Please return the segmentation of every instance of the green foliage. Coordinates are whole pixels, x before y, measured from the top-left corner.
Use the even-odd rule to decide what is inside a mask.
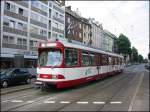
[[[132,61],[134,62],[138,62],[138,50],[134,47],[132,47]]]
[[[126,55],[127,54],[131,54],[131,45],[130,41],[125,35],[121,34],[120,34],[119,38],[117,40],[118,52]]]
[[[138,61],[139,63],[143,63],[144,61],[143,56],[142,55],[138,55]]]

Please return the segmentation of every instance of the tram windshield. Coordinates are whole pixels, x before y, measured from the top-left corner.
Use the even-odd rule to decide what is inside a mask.
[[[39,66],[60,66],[62,62],[62,54],[60,50],[51,50],[49,51],[44,51],[40,52],[39,57],[39,61],[38,59]]]

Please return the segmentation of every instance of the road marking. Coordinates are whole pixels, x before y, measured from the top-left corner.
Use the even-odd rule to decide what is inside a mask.
[[[71,102],[68,101],[62,101],[59,103],[65,103],[66,104]]]
[[[13,100],[10,102],[24,102],[21,100]]]
[[[128,111],[132,111],[133,106],[137,93],[138,92],[142,82],[144,75],[144,73],[142,73],[141,77],[140,75],[140,80],[137,87],[133,97],[132,98],[131,103],[130,103]]]
[[[114,101],[109,103],[113,104],[121,104],[123,102],[119,101]]]
[[[44,103],[55,103],[55,101],[44,101]]]
[[[3,102],[7,102],[11,100],[4,100],[6,101],[1,101]]]
[[[88,104],[88,102],[77,102],[77,104]]]
[[[93,104],[105,104],[105,102],[93,102]]]
[[[27,101],[27,103],[33,103],[35,101]]]

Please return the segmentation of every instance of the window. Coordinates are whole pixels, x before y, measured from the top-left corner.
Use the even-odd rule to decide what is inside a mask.
[[[79,27],[81,30],[81,24],[80,22]]]
[[[4,35],[3,38],[3,43],[5,43],[14,44],[15,42],[15,41],[14,37],[10,36],[8,36]]]
[[[70,23],[70,18],[68,16],[67,22]]]
[[[51,37],[51,32],[48,32],[48,39],[52,38]]]
[[[18,29],[21,29],[22,31],[23,27],[23,23],[18,22]]]
[[[21,8],[19,8],[18,11],[19,14],[23,15],[23,9]]]
[[[10,20],[10,27],[15,28],[15,21]]]
[[[37,45],[37,41],[30,40],[30,46],[32,47],[36,47]]]
[[[10,3],[5,2],[5,8],[6,10],[10,10]]]
[[[42,66],[60,66],[62,62],[62,54],[60,50],[50,50],[48,51],[43,51],[39,53],[39,65]]]
[[[14,44],[15,42],[15,41],[14,37],[10,36],[9,38],[9,42],[10,44]]]
[[[40,35],[45,36],[46,36],[47,33],[46,30],[40,29]]]
[[[23,45],[26,46],[27,44],[27,40],[25,39],[23,39]]]
[[[16,6],[11,4],[11,9],[10,10],[15,13],[16,13]]]
[[[9,26],[9,19],[5,18],[4,19],[3,23],[5,26]]]
[[[94,57],[95,57],[94,53],[90,53],[89,56],[89,65],[95,65]]]
[[[54,12],[54,16],[57,17],[58,17],[58,12]]]
[[[39,7],[39,2],[36,0],[31,0],[31,5],[37,7]]]
[[[3,43],[9,43],[8,38],[8,36],[4,35],[3,38]]]
[[[89,59],[88,52],[82,52],[82,65],[84,66],[88,66],[90,63]]]
[[[41,16],[40,18],[40,22],[47,24],[48,20],[46,18]]]
[[[39,20],[39,16],[36,14],[31,12],[31,19],[39,21],[37,20]]]
[[[52,33],[52,37],[58,38],[57,37],[57,33]]]
[[[17,40],[17,44],[20,45],[22,45],[22,38],[18,38]]]
[[[23,45],[26,46],[27,44],[27,40],[22,38],[18,38],[17,41],[18,46],[19,45]]]
[[[45,6],[41,4],[41,9],[46,12],[47,12],[47,9],[49,9]]]
[[[51,9],[49,9],[49,17],[51,17]]]
[[[65,50],[65,62],[66,66],[77,66],[78,64],[78,51],[76,49],[72,49],[68,48],[66,49]]]
[[[102,61],[102,65],[107,65],[108,61],[107,63],[108,60],[107,57],[108,56],[103,54],[101,57],[102,58],[101,63]]]
[[[81,38],[81,33],[79,33],[79,38]]]
[[[35,34],[39,34],[39,31],[38,33],[39,29],[37,27],[31,26],[30,27],[30,32]]]

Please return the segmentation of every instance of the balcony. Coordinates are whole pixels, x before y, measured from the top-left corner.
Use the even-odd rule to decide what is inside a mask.
[[[32,33],[30,33],[30,37],[43,40],[47,40],[47,37],[45,36],[40,35]]]
[[[64,34],[64,31],[54,27],[52,27],[52,30],[59,33]]]
[[[37,51],[37,47],[30,46],[30,50],[33,51]]]
[[[48,1],[46,0],[38,0],[41,2],[47,5],[48,3]]]
[[[53,4],[53,8],[63,14],[65,13],[65,11],[54,5]]]
[[[29,6],[28,2],[24,1],[15,1],[15,3],[23,6],[27,8],[29,7]]]
[[[27,46],[21,45],[12,44],[8,43],[4,43],[1,45],[5,48],[9,48],[20,49],[27,50]]]
[[[15,34],[25,36],[27,36],[27,32],[25,31],[20,30],[6,26],[3,26],[3,31],[6,32]]]
[[[30,18],[30,23],[34,24],[35,25],[43,27],[47,29],[47,25],[38,21],[31,19]]]
[[[42,10],[37,8],[33,6],[31,6],[31,10],[32,10],[41,14],[45,16],[47,16],[47,12],[43,11]]]
[[[28,17],[26,17],[22,15],[16,13],[6,10],[4,10],[4,15],[6,15],[20,20],[28,22],[26,21],[28,21]]]
[[[64,21],[57,17],[53,16],[53,19],[63,24],[64,24]]]

